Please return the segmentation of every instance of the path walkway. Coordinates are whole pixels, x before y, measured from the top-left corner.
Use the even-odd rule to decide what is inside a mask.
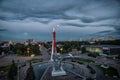
[[[47,53],[47,49],[43,46],[41,48],[41,52],[43,61],[49,61],[50,60],[50,56],[48,52]]]

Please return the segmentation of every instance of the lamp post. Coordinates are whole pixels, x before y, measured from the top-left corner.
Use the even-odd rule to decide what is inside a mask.
[[[41,51],[41,44],[37,45],[39,46],[39,50]]]
[[[31,48],[27,48],[27,51],[29,57],[30,49]]]
[[[64,48],[60,48],[61,53],[62,53],[63,49]]]
[[[20,63],[18,59],[17,64],[18,62],[17,69],[18,67],[17,74],[17,80],[20,80]]]

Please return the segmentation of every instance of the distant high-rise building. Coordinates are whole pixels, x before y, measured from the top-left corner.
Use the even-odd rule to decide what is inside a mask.
[[[79,42],[80,41],[84,41],[83,38],[80,38]]]
[[[24,42],[24,45],[27,46],[29,44],[26,40],[26,42]]]
[[[37,42],[33,39],[28,39],[27,43],[28,42],[30,44],[35,44]]]
[[[96,40],[96,38],[92,38],[94,37],[90,38],[90,42],[95,42]]]
[[[13,41],[11,39],[8,44],[9,45],[13,45]]]
[[[113,36],[109,36],[108,39],[109,40],[111,40],[112,41],[117,39]]]
[[[101,37],[96,40],[98,41],[104,41],[105,40],[104,37]]]

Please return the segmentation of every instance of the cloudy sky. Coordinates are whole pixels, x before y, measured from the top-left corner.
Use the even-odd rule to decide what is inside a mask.
[[[57,25],[60,25],[56,27],[57,35],[57,40],[61,40],[78,39],[82,38],[99,37],[107,37],[111,35],[115,36],[118,38],[120,38],[120,0],[0,0],[0,40],[27,40],[28,38],[32,38],[36,40],[51,40],[52,38],[52,27],[53,27]]]

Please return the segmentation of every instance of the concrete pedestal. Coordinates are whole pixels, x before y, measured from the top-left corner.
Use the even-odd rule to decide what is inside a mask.
[[[55,67],[53,67],[52,74],[52,76],[59,76],[66,75],[66,71],[63,70],[62,65],[59,70],[55,70]]]

